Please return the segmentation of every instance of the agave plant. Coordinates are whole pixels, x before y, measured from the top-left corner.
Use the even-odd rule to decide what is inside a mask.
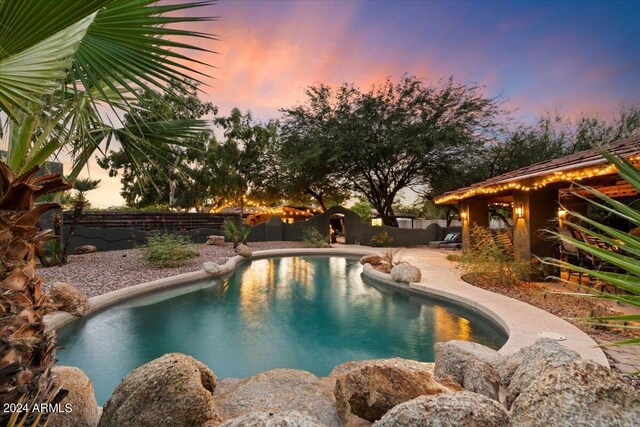
[[[35,204],[34,200],[40,196],[69,189],[69,185],[57,175],[35,177],[38,167],[16,177],[6,164],[0,163],[0,256],[3,260],[0,264],[0,364],[0,404],[13,403],[21,400],[30,404],[57,400],[62,397],[58,390],[51,390],[50,369],[55,360],[55,335],[45,330],[43,318],[50,305],[41,290],[42,279],[35,274],[35,250],[51,236],[49,231],[40,231],[36,223],[42,213],[60,207],[54,203]],[[4,426],[10,414],[4,411],[0,416]]]
[[[585,274],[612,285],[622,292],[614,295],[590,289],[592,293],[580,294],[582,296],[618,301],[640,308],[640,236],[634,232],[627,233],[600,223],[577,212],[569,211],[567,225],[610,245],[620,248],[620,252],[613,252],[566,235],[555,233],[557,237],[598,259],[625,272],[624,274],[616,272],[591,269],[574,265],[570,263],[550,258],[544,259],[545,263],[572,271]],[[640,210],[616,200],[592,188],[579,186],[581,190],[588,192],[593,197],[587,197],[577,192],[573,194],[583,199],[593,206],[632,223],[636,228],[640,227]],[[640,192],[640,170],[626,159],[610,154],[603,155],[615,165],[620,176]],[[616,316],[596,317],[590,319],[592,323],[608,326],[631,327],[628,322],[640,322],[640,315],[632,314]],[[611,345],[627,345],[640,344],[640,337],[614,343]]]
[[[136,114],[135,101],[141,90],[165,88],[173,80],[184,82],[195,80],[192,67],[197,61],[180,52],[203,49],[180,40],[197,38],[210,39],[208,34],[176,28],[173,24],[194,22],[211,19],[171,13],[208,5],[214,1],[181,2],[174,4],[152,0],[1,0],[0,8],[0,137],[9,142],[5,162],[0,162],[0,370],[0,403],[52,401],[62,395],[50,396],[50,369],[54,362],[55,338],[45,330],[43,319],[48,304],[40,289],[41,280],[35,273],[35,251],[49,236],[49,232],[39,232],[36,223],[40,215],[60,206],[54,203],[35,204],[37,197],[69,189],[61,176],[51,175],[35,177],[40,165],[49,158],[64,150],[71,154],[73,166],[70,176],[74,180],[96,150],[104,151],[112,141],[118,141],[135,166],[148,161],[151,150],[161,153],[164,147],[200,135],[206,124],[200,120],[139,122],[127,127],[114,126],[109,115]],[[7,425],[9,413],[0,413],[0,425]]]

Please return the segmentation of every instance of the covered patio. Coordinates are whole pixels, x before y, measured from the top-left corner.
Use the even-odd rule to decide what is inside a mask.
[[[560,158],[535,164],[462,188],[451,191],[435,198],[435,203],[442,205],[457,205],[462,223],[463,251],[470,244],[470,228],[472,224],[488,227],[490,222],[490,210],[497,208],[509,213],[507,226],[513,229],[513,243],[516,256],[526,259],[534,257],[559,257],[559,245],[540,231],[551,226],[562,227],[562,220],[568,209],[604,221],[609,221],[609,225],[626,232],[631,232],[632,224],[617,218],[604,216],[588,207],[588,203],[575,195],[576,191],[588,197],[588,193],[580,190],[574,183],[592,187],[609,196],[628,204],[639,201],[638,192],[619,177],[615,168],[601,155],[604,150],[628,159],[637,166],[640,162],[640,136],[613,142],[607,146],[582,151]]]

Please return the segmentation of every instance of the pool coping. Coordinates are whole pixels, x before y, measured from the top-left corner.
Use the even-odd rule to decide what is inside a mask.
[[[551,332],[567,338],[559,343],[577,352],[584,357],[609,368],[609,363],[604,353],[593,339],[574,325],[552,314],[524,302],[473,286],[463,281],[457,271],[451,266],[445,264],[447,256],[443,253],[441,259],[437,256],[439,252],[427,249],[429,257],[435,257],[432,263],[415,256],[416,249],[406,248],[414,262],[422,270],[423,278],[420,283],[407,284],[395,282],[390,275],[378,271],[368,264],[363,266],[363,276],[382,284],[457,305],[481,315],[503,330],[508,336],[507,341],[498,351],[505,355],[513,353],[524,347],[532,344],[540,337],[539,332]],[[299,248],[266,250],[254,252],[251,258],[245,258],[237,255],[228,259],[215,274],[200,270],[164,278],[120,289],[101,295],[89,298],[89,308],[83,317],[92,315],[111,306],[129,299],[187,285],[199,280],[224,276],[234,271],[237,266],[248,261],[279,256],[335,256],[358,257],[373,254],[379,254],[379,249],[365,246],[343,247],[335,248]],[[66,312],[58,311],[45,316],[45,322],[48,330],[54,330],[78,318]],[[436,276],[441,277],[441,284],[426,275],[429,266],[437,267]]]

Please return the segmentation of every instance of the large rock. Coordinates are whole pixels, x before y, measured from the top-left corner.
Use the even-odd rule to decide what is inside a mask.
[[[245,258],[250,258],[252,255],[252,251],[248,246],[241,244],[235,248],[235,253]]]
[[[422,369],[415,369],[382,363],[378,363],[351,370],[337,377],[334,393],[336,400],[336,408],[343,423],[348,424],[354,415],[365,420],[374,421],[380,419],[388,410],[401,403],[422,395],[448,393],[452,391],[435,380],[430,372]]]
[[[512,376],[508,372],[504,375],[509,379],[506,397],[506,402],[507,408],[510,408],[512,403],[525,388],[536,378],[542,374],[547,370],[570,363],[581,358],[578,353],[563,346],[553,339],[545,338],[540,338],[533,345],[523,348],[507,358],[508,367],[504,371],[513,370]]]
[[[462,385],[465,390],[480,394],[495,400],[499,400],[500,376],[496,368],[502,364],[504,357],[495,351],[479,344],[465,341],[449,341],[448,343],[435,343],[435,366],[434,375],[438,378],[449,377],[454,381]]]
[[[434,372],[434,363],[425,362],[421,362],[409,359],[397,358],[390,358],[388,359],[377,359],[353,361],[348,361],[337,366],[329,373],[329,377],[337,377],[348,372],[361,369],[366,366],[381,364],[419,371],[424,371],[433,374]]]
[[[89,303],[85,294],[72,285],[62,282],[54,282],[49,296],[53,305],[59,310],[65,311],[75,316],[81,316],[85,314],[89,308]]]
[[[374,427],[404,427],[408,426],[425,427],[506,427],[511,425],[508,413],[500,404],[493,400],[481,395],[469,392],[460,392],[428,396],[422,396],[398,405],[385,414],[380,420],[374,423]]]
[[[202,269],[208,273],[211,274],[217,274],[221,271],[221,267],[218,263],[211,261],[207,262],[202,263]]]
[[[212,425],[219,423],[220,419],[213,399],[217,378],[205,365],[189,356],[178,353],[170,353],[132,370],[118,386],[104,407],[99,426],[109,427],[114,426],[124,427],[131,426],[141,427],[178,426],[200,426],[205,423]]]
[[[393,267],[390,272],[392,279],[397,282],[408,283],[415,283],[420,282],[421,278],[421,270],[417,267],[405,264],[401,264]]]
[[[625,383],[621,377],[609,369],[593,362],[580,359],[556,367],[547,369],[531,379],[531,383],[516,398],[511,408],[511,415],[514,425],[543,426],[640,426],[640,396],[635,390]]]
[[[305,371],[289,369],[274,369],[240,381],[234,381],[227,385],[222,393],[216,395],[216,399],[220,412],[225,419],[241,417],[256,412],[287,413],[295,411],[305,414],[316,419],[319,423],[329,426],[340,426],[340,422],[335,409],[335,400],[333,396],[333,379],[323,379]]]
[[[382,263],[382,257],[378,255],[372,255],[374,254],[370,255],[366,255],[362,257],[361,258],[359,263],[363,265],[369,263],[367,264],[376,265]]]
[[[98,425],[100,414],[96,400],[94,390],[92,383],[82,370],[76,367],[62,366],[55,366],[52,370],[54,386],[68,390],[68,395],[63,399],[61,403],[63,411],[55,412],[50,415],[48,425],[51,427],[94,427]]]
[[[295,411],[284,413],[262,412],[254,413],[225,421],[220,427],[323,427],[323,424],[319,423],[314,417]]]
[[[97,252],[97,248],[95,246],[91,245],[83,245],[75,248],[74,253],[75,254],[77,255],[82,254],[86,254],[93,253]]]
[[[225,240],[224,236],[214,235],[209,235],[207,239],[206,244],[209,245],[225,245]]]

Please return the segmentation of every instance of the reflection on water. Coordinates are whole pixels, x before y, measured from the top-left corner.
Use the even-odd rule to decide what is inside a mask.
[[[274,368],[305,369],[323,377],[335,366],[345,361],[375,358],[402,357],[432,362],[434,342],[456,339],[472,340],[498,349],[507,338],[481,317],[456,307],[438,303],[385,286],[366,284],[361,277],[362,266],[357,262],[340,257],[289,257],[257,260],[242,267],[225,279],[219,279],[219,286],[201,284],[189,292],[142,297],[132,302],[116,306],[88,319],[75,322],[59,330],[59,342],[67,348],[58,353],[61,364],[80,366],[94,382],[99,403],[104,403],[121,378],[136,367],[168,352],[184,352],[207,364],[219,378],[250,376],[258,372]]]

